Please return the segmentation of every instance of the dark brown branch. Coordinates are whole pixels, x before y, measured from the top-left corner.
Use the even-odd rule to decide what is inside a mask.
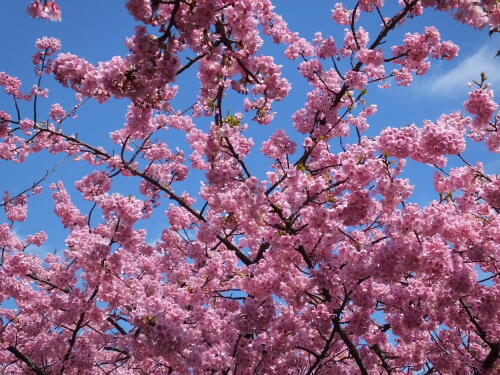
[[[189,62],[187,63],[176,72],[176,75],[179,75],[189,68],[195,63],[199,60],[206,56],[209,53],[204,53],[202,54],[197,56],[193,59],[189,59]]]
[[[359,5],[359,1],[358,1],[355,6],[352,12],[350,25],[352,34],[356,45],[358,50],[360,49],[360,47],[356,33],[355,28],[355,23],[356,13]]]
[[[467,315],[470,321],[474,326],[476,328],[476,332],[483,341],[490,349],[490,351],[486,358],[483,360],[482,367],[483,369],[487,370],[491,368],[499,357],[500,351],[500,343],[497,342],[495,343],[490,342],[487,338],[487,334],[486,333],[479,324],[467,305],[464,302],[462,298],[460,298],[460,303]]]
[[[302,350],[312,355],[316,358],[320,357],[318,356],[320,355],[311,350],[302,346],[297,346],[294,348],[301,350]]]
[[[495,273],[497,274],[494,274],[488,277],[482,279],[478,281],[478,283],[482,283],[490,280],[494,278],[499,276],[500,275],[499,273]]]
[[[21,120],[21,116],[19,107],[17,99],[15,95],[13,94],[12,96],[14,103],[16,111],[17,117],[17,121],[20,122]]]
[[[237,61],[240,66],[245,72],[248,75],[246,76],[250,76],[254,81],[254,83],[259,84],[260,84],[260,82],[256,76],[251,72],[241,60],[240,58],[236,58]]]
[[[240,165],[244,171],[248,178],[252,176],[249,170],[244,162],[239,156],[232,145],[228,137],[224,137],[224,138],[227,143],[227,147],[229,150],[231,155]]]
[[[63,292],[64,293],[68,294],[70,291],[70,289],[68,287],[64,288],[64,289],[57,286],[51,282],[47,280],[39,278],[39,277],[33,274],[28,274],[25,276],[37,282],[47,285],[53,289],[56,289]]]
[[[376,10],[385,28],[386,26],[387,28],[387,24],[384,17],[383,16],[378,6],[377,5]]]
[[[247,266],[248,266],[254,263],[236,246],[228,239],[220,235],[217,235],[217,239],[225,245],[228,249],[233,251],[240,260]]]
[[[334,58],[332,56],[332,60],[333,62],[334,68],[337,73],[342,80],[346,80],[345,79],[341,72],[340,71]]]
[[[168,187],[130,165],[124,164],[123,168],[129,171],[134,175],[140,177],[168,195],[170,199],[176,201],[179,205],[185,209],[198,219],[205,222],[205,218],[197,211],[187,204],[182,198],[178,196]],[[69,136],[58,131],[42,127],[36,123],[34,128],[42,132],[47,132],[54,135],[59,136],[69,141],[79,145],[85,148],[94,154],[101,157],[105,160],[111,159],[111,156],[97,148],[86,143],[73,136]]]
[[[159,39],[159,41],[163,43],[166,39],[171,37],[171,31],[172,29],[175,25],[175,18],[178,11],[180,7],[180,0],[176,0],[170,17],[169,23],[165,32]]]
[[[37,90],[40,90],[41,80],[42,82],[43,72],[45,68],[45,62],[47,55],[47,49],[46,49],[42,56],[42,57],[40,65],[40,73],[41,73],[38,78],[37,85]],[[33,107],[33,120],[36,125],[37,122],[37,106],[38,94],[34,94]]]
[[[387,236],[382,236],[384,237],[381,237],[371,242],[371,245],[374,245],[388,238]]]
[[[469,307],[465,304],[462,298],[460,298],[460,303],[462,307],[465,311],[470,321],[474,326],[476,329],[476,331],[479,336],[483,341],[489,345],[490,345],[487,339],[485,331],[480,326],[475,318],[472,314]]]
[[[126,355],[129,359],[129,352],[121,349],[108,346],[107,346],[103,348],[106,350],[113,351]]]
[[[390,62],[402,57],[407,56],[408,52],[403,52],[405,53],[402,53],[396,56],[394,56],[390,58],[386,58],[385,57],[384,62]]]
[[[266,251],[270,246],[271,245],[267,242],[263,242],[259,247],[258,253],[257,254],[255,258],[252,262],[253,263],[257,263],[263,258]]]
[[[106,320],[111,324],[124,336],[128,335],[127,334],[127,333],[112,317],[108,317]]]
[[[7,200],[5,200],[0,203],[0,207],[1,207],[13,201],[17,198],[31,190],[32,190],[41,183],[52,173],[56,170],[61,163],[62,161],[58,163],[51,169],[46,171],[45,173],[41,178],[36,181],[29,187],[14,196]]]
[[[486,358],[484,360],[482,364],[482,369],[487,370],[491,369],[498,358],[500,358],[499,354],[500,352],[500,345],[499,343],[495,343],[490,346],[490,351]]]
[[[320,365],[323,360],[327,356],[328,352],[330,349],[331,342],[332,342],[336,332],[336,331],[335,327],[331,332],[325,343],[321,352],[319,355],[315,355],[315,361],[310,367],[306,373],[306,375],[311,375],[316,368]]]
[[[387,361],[387,357],[386,355],[377,344],[376,344],[371,347],[371,348],[379,358],[381,361],[382,366],[386,371],[387,374],[390,375],[392,374],[392,369],[389,365]]]
[[[313,269],[314,267],[313,263],[311,259],[307,253],[303,245],[299,245],[296,249],[301,255],[304,261],[309,269]]]
[[[77,339],[78,333],[82,327],[83,322],[85,315],[83,311],[80,315],[79,319],[77,322],[72,334],[71,338],[70,338],[68,347],[63,359],[63,365],[61,370],[61,374],[64,374],[65,364],[65,363],[70,357],[72,351]]]
[[[267,196],[273,192],[276,187],[277,187],[286,179],[287,175],[286,172],[278,181],[271,186],[265,191],[265,195]]]
[[[17,358],[26,364],[29,368],[31,370],[36,374],[39,375],[46,375],[45,371],[40,368],[33,363],[30,359],[23,354],[16,348],[12,346],[8,346],[7,349],[10,352]]]
[[[340,232],[349,239],[353,243],[356,248],[360,247],[361,245],[358,241],[351,236],[350,235],[339,228],[337,228],[339,232]]]
[[[338,332],[340,337],[347,347],[350,354],[354,359],[362,375],[369,375],[367,370],[363,363],[359,353],[356,347],[352,342],[349,337],[342,329],[339,322],[338,318],[334,320],[334,331]]]

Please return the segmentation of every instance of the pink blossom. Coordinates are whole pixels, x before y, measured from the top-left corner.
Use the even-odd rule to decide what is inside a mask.
[[[8,125],[11,119],[11,116],[7,113],[3,111],[0,111],[0,137],[5,138],[7,135]]]
[[[40,231],[36,233],[37,234],[27,236],[26,241],[29,244],[33,244],[36,246],[42,246],[45,241],[47,240],[47,236],[45,232],[44,231]]]
[[[362,27],[360,27],[355,31],[356,35],[356,39],[350,29],[344,29],[344,43],[343,47],[340,52],[343,57],[349,56],[353,52],[361,49],[366,47],[368,43],[369,37],[369,33]]]
[[[27,210],[28,208],[27,203],[28,203],[26,194],[19,195],[11,199],[8,193],[9,192],[5,192],[3,199],[4,204],[4,208],[8,221],[14,221],[21,222],[25,220],[27,216],[28,211]]]
[[[467,111],[475,116],[474,120],[472,124],[474,129],[481,130],[487,127],[492,115],[496,110],[499,107],[493,99],[494,95],[493,91],[489,89],[476,89],[468,94],[468,99],[464,103],[464,107]]]
[[[72,202],[69,195],[63,185],[61,181],[57,183],[53,184],[49,187],[54,191],[52,195],[55,203],[55,212],[57,216],[59,216],[64,226],[72,228],[79,226],[83,226],[87,224],[86,217],[80,213],[78,209]]]
[[[290,59],[296,59],[300,56],[304,56],[304,57],[312,55],[314,50],[311,44],[301,37],[300,39],[289,45],[285,51],[285,56]]]
[[[458,46],[442,39],[434,25],[418,31],[424,12],[437,17],[446,12],[469,26],[498,28],[498,5],[495,1],[439,0],[403,1],[361,0],[351,9],[340,3],[333,5],[331,36],[298,34],[276,11],[273,0],[125,1],[125,8],[139,24],[125,41],[126,53],[91,64],[82,56],[63,53],[51,58],[60,48],[60,41],[47,37],[36,40],[34,87],[24,95],[19,78],[1,72],[0,83],[9,102],[0,110],[0,157],[6,166],[6,184],[13,165],[29,182],[6,193],[1,203],[6,223],[0,223],[0,368],[6,373],[213,374],[368,374],[395,373],[493,374],[499,342],[500,177],[488,173],[495,164],[471,161],[488,157],[468,147],[472,139],[493,152],[500,151],[499,113],[484,74],[463,105],[471,118],[459,112],[438,115],[417,126],[399,121],[397,106],[390,102],[377,114],[379,96],[372,86],[411,85],[414,77],[428,73],[432,59],[450,60],[458,54]],[[98,110],[82,129],[69,122],[88,105],[110,105],[110,98],[128,106],[123,115],[105,125]],[[60,19],[60,9],[54,0],[32,0],[27,12],[38,18]],[[57,223],[53,224],[43,196],[33,196],[60,174],[73,185],[67,190],[61,181],[50,185]],[[77,104],[64,109],[55,97],[48,104],[41,98],[60,93],[51,86],[63,85]],[[37,165],[66,160],[60,168],[31,174],[22,163],[31,156]],[[46,244],[47,233],[55,233],[53,249],[31,249]],[[299,103],[290,120],[283,111]],[[427,180],[425,170],[434,171],[433,184]],[[308,23],[307,14],[307,3],[299,21]],[[299,80],[290,84],[295,69]],[[28,198],[35,204],[28,214]],[[383,120],[392,113],[391,124]]]
[[[316,59],[312,60],[306,61],[300,63],[299,68],[300,73],[307,79],[309,80],[313,80],[317,77],[315,76],[318,75],[322,72],[323,68],[320,61]]]
[[[335,7],[332,11],[332,19],[337,23],[341,25],[350,25],[352,16],[352,11],[345,8],[343,4],[339,3],[335,3]],[[359,16],[358,13],[357,15],[356,13],[356,20]]]
[[[20,128],[21,128],[23,132],[28,133],[30,132],[34,125],[34,122],[31,120],[26,118],[20,121]]]
[[[49,115],[53,120],[58,122],[64,119],[66,115],[66,113],[61,105],[57,103],[56,103],[51,106],[51,107]]]
[[[334,56],[337,54],[337,50],[335,41],[331,36],[325,39],[323,38],[321,33],[317,32],[314,37],[315,53],[320,58],[326,58]]]
[[[283,130],[279,129],[274,133],[268,141],[263,142],[261,150],[265,155],[273,159],[278,159],[286,155],[291,155],[295,153],[296,148],[296,144],[292,141],[291,141]]]
[[[110,190],[111,186],[111,181],[106,172],[97,172],[97,171],[86,176],[82,179],[76,182],[75,186],[79,191],[83,193],[84,199],[93,201],[96,197],[101,195],[105,193]]]
[[[437,51],[435,52],[445,60],[451,60],[456,57],[458,56],[459,48],[458,46],[453,43],[449,41],[445,41],[440,44]]]
[[[5,91],[8,95],[12,95],[20,99],[25,99],[26,97],[22,94],[20,90],[21,82],[18,78],[10,76],[4,72],[0,72],[0,86],[3,86]]]
[[[463,136],[465,129],[460,119],[458,113],[454,115],[442,115],[435,123],[428,121],[424,122],[425,126],[421,133],[421,144],[424,151],[430,154],[442,155],[447,154],[459,154],[465,150],[465,140]]]
[[[363,48],[362,50],[358,51],[356,55],[357,59],[363,63],[364,64],[378,65],[382,64],[384,58],[383,54],[381,50],[374,50]]]
[[[372,205],[371,200],[365,192],[354,192],[349,196],[349,200],[347,206],[341,211],[341,215],[343,222],[346,226],[359,224],[363,219],[365,219]]]
[[[62,53],[56,58],[52,66],[52,71],[56,79],[65,86],[69,86],[74,89],[79,88],[87,72],[88,72],[93,68],[92,65],[87,62],[83,59],[71,54],[66,54]]]
[[[35,0],[28,6],[27,11],[30,16],[37,18],[41,18],[53,21],[61,21],[61,10],[58,4],[54,1],[50,0],[41,2],[41,0]]]
[[[361,1],[360,2],[360,9],[366,12],[370,12],[374,10],[376,9],[374,8],[381,8],[384,4],[384,0],[363,0]]]
[[[179,116],[176,115],[166,118],[165,122],[167,123],[173,128],[181,130],[188,132],[189,131],[193,128],[193,124],[191,119],[189,117],[185,116]]]
[[[35,44],[36,48],[41,50],[49,56],[60,50],[61,46],[61,43],[59,39],[55,38],[52,38],[44,37],[36,40]]]
[[[345,83],[354,89],[359,90],[363,89],[367,84],[368,80],[367,76],[364,73],[351,70],[346,73],[345,78]]]

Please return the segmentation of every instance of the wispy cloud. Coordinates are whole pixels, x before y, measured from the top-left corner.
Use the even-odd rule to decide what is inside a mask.
[[[486,73],[490,85],[494,86],[500,84],[500,57],[495,57],[496,49],[489,44],[485,44],[472,55],[464,59],[457,65],[443,75],[432,77],[432,82],[429,83],[429,92],[433,94],[447,95],[462,94],[467,88],[466,83],[479,80],[480,74],[482,72]]]

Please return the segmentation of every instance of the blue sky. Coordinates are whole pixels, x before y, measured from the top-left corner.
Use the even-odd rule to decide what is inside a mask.
[[[444,40],[452,40],[460,46],[460,56],[451,62],[433,61],[433,68],[427,75],[417,78],[411,88],[396,87],[388,90],[368,88],[367,103],[378,105],[378,112],[371,120],[368,135],[377,135],[384,126],[398,127],[412,122],[420,126],[423,119],[435,120],[440,114],[461,109],[467,93],[467,82],[478,78],[482,70],[486,72],[493,87],[498,87],[500,82],[500,59],[493,58],[500,42],[497,36],[489,37],[487,30],[476,31],[454,21],[450,15],[428,10],[425,16],[405,24],[395,36],[389,38],[388,47],[401,40],[402,32],[422,31],[426,25],[437,25]],[[62,0],[63,22],[55,23],[29,18],[25,12],[29,0],[0,1],[0,38],[4,51],[0,64],[0,71],[22,78],[24,91],[28,91],[35,80],[31,59],[36,39],[43,36],[58,37],[62,42],[62,52],[74,53],[94,63],[128,53],[123,43],[126,36],[132,35],[136,22],[127,14],[124,1],[94,0],[78,1]],[[284,65],[283,75],[292,82],[292,91],[286,99],[272,108],[278,113],[275,119],[267,128],[251,122],[249,132],[256,144],[248,162],[252,171],[262,179],[272,162],[259,154],[260,144],[279,128],[289,130],[300,145],[300,139],[292,128],[290,116],[303,105],[309,87],[297,71],[297,62],[290,62],[282,56],[283,48],[266,41],[263,53],[274,54],[277,61]],[[53,212],[53,204],[48,188],[49,183],[62,179],[84,214],[89,211],[90,205],[79,198],[72,183],[91,171],[83,164],[65,160],[44,184],[45,193],[30,200],[30,218],[25,222],[14,227],[21,236],[43,229],[50,235],[45,251],[63,249],[65,232]],[[80,110],[78,119],[65,123],[66,132],[76,133],[84,140],[96,145],[112,146],[106,134],[122,126],[127,104],[126,100],[111,100],[102,106],[90,101]],[[330,11],[336,1],[322,1],[310,2],[305,6],[303,1],[291,0],[279,0],[275,2],[277,12],[283,15],[293,30],[310,40],[316,31],[322,31],[323,36],[332,35],[339,45],[343,38],[343,28],[330,20]],[[13,195],[27,187],[64,158],[60,155],[55,156],[42,153],[31,158],[20,166],[0,160],[1,171],[0,194],[7,190]],[[417,187],[410,200],[425,204],[438,196],[432,189],[432,168],[409,163],[406,174]],[[69,90],[61,87],[49,77],[44,77],[44,86],[50,89],[49,99],[41,101],[42,114],[53,102],[59,102],[67,109],[75,103],[74,94]],[[196,96],[196,81],[192,70],[183,74],[178,81],[181,91],[174,103],[177,109],[183,109],[192,103]],[[482,159],[488,173],[499,173],[500,161],[482,145],[471,144],[464,155],[471,163]],[[166,224],[164,209],[170,204],[165,199],[161,207],[147,226],[151,240],[156,239]],[[122,178],[114,182],[113,189],[127,194],[135,192],[138,180],[129,181]],[[178,185],[178,190],[197,191],[204,174],[194,173],[188,181]],[[233,113],[243,111],[241,97],[231,96],[225,107]],[[10,99],[0,93],[0,109],[12,113],[13,107]],[[374,36],[379,21],[366,16],[368,30]],[[176,144],[185,145],[177,133],[166,140],[174,150]],[[23,106],[23,116],[31,116],[31,106]],[[450,157],[450,165],[461,165],[457,157]],[[197,124],[207,127],[209,119],[198,119]],[[1,212],[0,221],[6,220]]]

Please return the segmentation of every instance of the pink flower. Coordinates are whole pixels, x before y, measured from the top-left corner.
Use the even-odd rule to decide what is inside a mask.
[[[4,208],[8,221],[14,221],[21,222],[25,220],[27,216],[27,208],[28,210],[27,202],[28,204],[26,193],[11,199],[8,193],[9,192],[5,192],[3,200],[4,202]]]
[[[336,3],[334,8],[332,11],[332,19],[337,23],[341,25],[350,25],[352,16],[352,11],[345,8],[343,4],[339,3]],[[356,15],[356,21],[359,16],[359,12]]]
[[[61,53],[54,61],[52,67],[52,72],[57,80],[64,86],[71,86],[74,90],[79,88],[86,74],[94,67],[86,61],[74,55]]]
[[[41,0],[35,0],[28,6],[27,11],[29,15],[35,18],[41,18],[53,21],[61,21],[61,10],[58,4],[54,1],[50,0],[41,2]]]
[[[312,56],[314,52],[314,48],[309,42],[302,38],[301,38],[288,46],[285,51],[285,56],[292,60],[296,59],[300,56]]]
[[[367,84],[368,80],[367,76],[362,72],[358,72],[351,70],[346,73],[345,78],[345,83],[349,86],[354,89],[359,90],[363,89]]]
[[[363,63],[364,64],[369,64],[377,66],[383,63],[384,59],[383,52],[380,50],[375,50],[364,48],[359,51],[358,51],[356,55],[357,59]]]
[[[291,155],[295,153],[296,147],[295,142],[291,141],[288,137],[283,130],[279,129],[274,133],[268,141],[263,142],[261,150],[265,155],[273,159],[279,159],[286,155]]]
[[[314,37],[315,53],[320,58],[326,58],[334,56],[337,54],[337,50],[335,41],[331,36],[326,39],[323,38],[321,32],[317,32]]]
[[[421,146],[424,151],[432,155],[459,154],[465,150],[464,127],[459,114],[452,115],[442,115],[435,123],[428,121],[424,121],[425,126],[421,133]]]
[[[27,236],[26,238],[26,242],[29,244],[33,244],[37,246],[42,246],[45,241],[47,240],[47,236],[45,232],[44,231],[40,231],[36,233],[37,234]]]
[[[371,200],[366,192],[355,192],[350,195],[347,206],[341,211],[341,216],[343,224],[347,226],[356,225],[361,223],[366,217],[372,206]]]
[[[86,176],[80,180],[75,183],[75,187],[83,194],[84,199],[88,200],[93,201],[99,196],[105,193],[110,190],[111,186],[111,180],[105,172],[100,171],[96,171]]]
[[[0,86],[4,86],[4,90],[8,95],[12,95],[20,99],[27,99],[25,95],[23,95],[20,91],[21,82],[18,78],[10,76],[4,72],[0,72]]]
[[[52,38],[44,37],[36,40],[35,44],[36,48],[42,50],[40,51],[44,51],[47,55],[51,55],[58,51],[61,47],[61,43],[59,39],[55,38]]]
[[[66,113],[61,105],[57,103],[56,103],[51,106],[51,107],[49,115],[53,120],[58,122],[64,119],[66,115]]]
[[[464,106],[467,111],[475,116],[474,120],[472,124],[474,129],[481,130],[488,126],[491,117],[498,107],[497,103],[493,100],[494,94],[492,90],[485,88],[484,89],[480,88],[474,90],[468,94],[468,99],[464,102]]]
[[[384,0],[361,0],[359,4],[361,4],[359,6],[362,11],[369,12],[373,11],[376,7],[381,8],[384,4]]]

